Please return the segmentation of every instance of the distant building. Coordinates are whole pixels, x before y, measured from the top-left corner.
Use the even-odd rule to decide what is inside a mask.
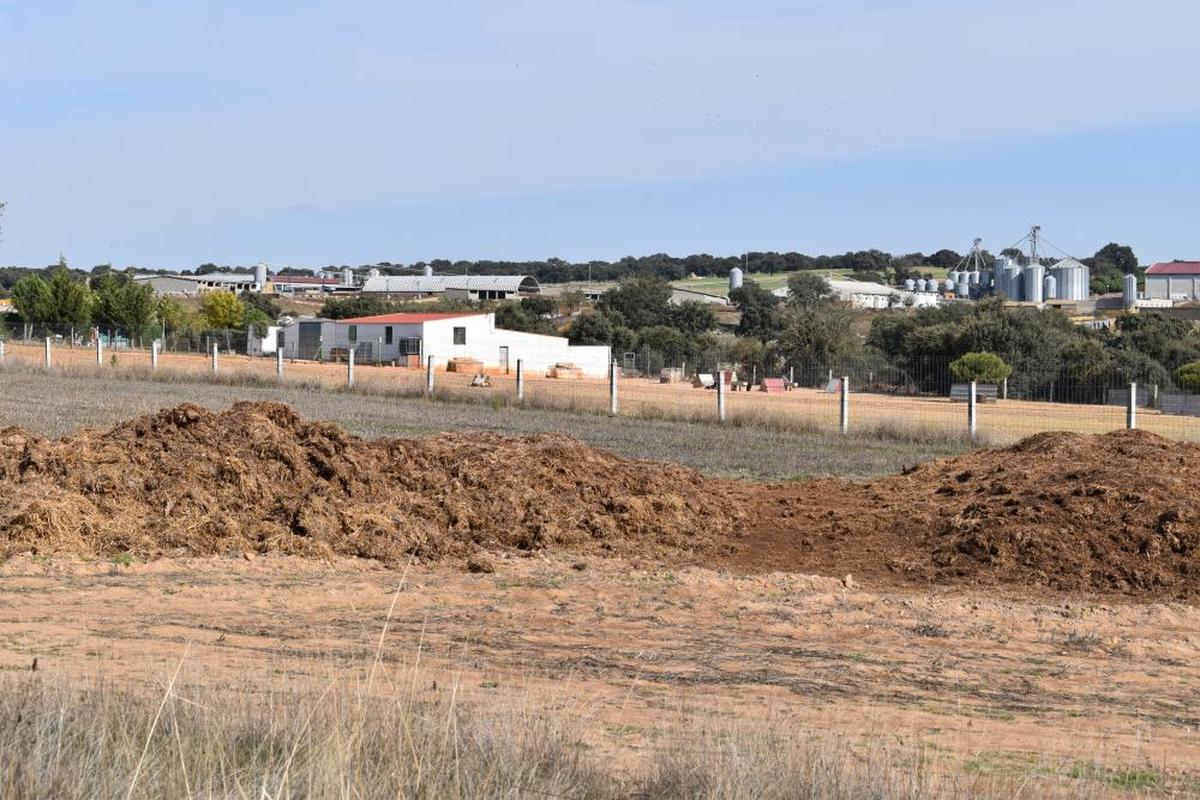
[[[332,291],[346,288],[343,284],[343,279],[339,277],[330,277],[311,275],[290,275],[275,275],[270,277],[269,282],[275,293],[282,294],[308,292]]]
[[[936,305],[940,302],[940,296],[935,292],[919,292],[896,288],[873,282],[831,278],[826,279],[835,296],[856,308],[865,309],[885,309],[895,307],[914,306],[918,307]],[[788,295],[788,287],[782,287],[771,292],[777,296],[785,299]]]
[[[431,295],[440,295],[450,300],[503,300],[512,297],[540,294],[539,282],[532,276],[448,276],[444,275],[390,276],[375,275],[367,278],[361,289],[362,293],[407,298]]]
[[[1200,261],[1173,261],[1155,263],[1146,270],[1144,298],[1154,300],[1185,301],[1200,300]]]
[[[360,363],[379,361],[417,367],[433,356],[436,368],[443,369],[455,358],[469,358],[479,361],[485,369],[512,372],[519,358],[530,375],[544,373],[557,365],[571,364],[588,377],[606,377],[611,355],[609,346],[572,346],[565,337],[543,335],[496,328],[494,313],[446,312],[437,313],[405,312],[339,320],[299,319],[282,328],[276,340],[287,358],[323,360],[339,357],[353,347]]]
[[[729,301],[727,296],[719,295],[676,286],[671,286],[671,296],[669,302],[674,305],[678,305],[684,302],[698,302],[716,305],[729,305]]]

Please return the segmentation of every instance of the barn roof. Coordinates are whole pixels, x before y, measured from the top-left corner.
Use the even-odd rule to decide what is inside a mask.
[[[368,277],[362,288],[362,292],[375,293],[413,293],[426,294],[441,293],[451,289],[478,291],[483,290],[511,292],[539,292],[540,288],[537,280],[533,276],[523,275],[508,276],[500,275],[458,276],[382,276]]]
[[[340,320],[340,322],[348,324],[416,324],[445,319],[475,316],[480,316],[479,312],[402,312],[396,313],[367,316]]]
[[[1171,262],[1159,262],[1154,264],[1146,270],[1146,275],[1200,275],[1200,261],[1173,261]]]

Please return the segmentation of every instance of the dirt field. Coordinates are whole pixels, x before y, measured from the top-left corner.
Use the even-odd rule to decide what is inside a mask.
[[[606,560],[555,557],[497,558],[494,575],[417,565],[396,596],[400,573],[363,561],[320,562],[269,556],[250,562],[237,558],[166,560],[148,564],[17,557],[0,567],[0,668],[27,672],[35,658],[44,680],[104,675],[120,683],[163,685],[184,657],[180,683],[247,688],[364,678],[379,647],[388,684],[412,685],[420,695],[490,708],[512,704],[536,713],[582,721],[588,748],[617,771],[633,771],[667,748],[705,748],[724,731],[771,728],[790,741],[842,743],[855,748],[885,747],[896,759],[919,748],[937,769],[958,775],[1010,774],[1021,779],[1023,797],[1046,797],[1054,788],[1079,798],[1144,789],[1158,797],[1200,790],[1195,689],[1200,677],[1199,613],[1192,606],[1099,603],[1051,597],[1001,600],[978,594],[900,591],[796,574],[732,575],[694,568],[671,569]]]
[[[1039,432],[1065,430],[1086,433],[1101,433],[1125,427],[1124,409],[1110,406],[1045,403],[1012,400],[979,405],[978,433],[987,443],[1006,444]],[[941,398],[907,398],[854,393],[851,404],[850,429],[868,433],[879,430],[940,437],[966,435],[966,406]],[[817,390],[801,389],[777,395],[754,392],[732,393],[728,400],[728,417],[735,424],[797,427],[814,431],[835,432],[839,425],[839,397]],[[621,414],[653,418],[713,419],[717,413],[715,393],[680,385],[667,385],[644,379],[624,379],[618,392]],[[607,384],[597,380],[555,380],[532,374],[527,377],[526,396],[530,404],[596,412],[608,409]],[[492,389],[470,388],[470,376],[439,371],[434,380],[437,392],[483,403],[506,404],[516,400],[514,376],[494,375]],[[360,390],[420,394],[425,384],[423,371],[357,364],[355,381]],[[347,366],[296,361],[285,364],[286,379],[332,388],[345,387]],[[1140,411],[1139,427],[1168,437],[1191,441],[1200,440],[1200,419]],[[274,360],[225,354],[218,359],[221,373],[275,380]],[[199,375],[210,375],[210,359],[203,354],[162,354],[161,369]],[[52,358],[56,365],[86,367],[95,365],[95,353],[89,348],[55,348]],[[42,364],[42,346],[7,342],[8,357],[17,363]],[[117,354],[117,369],[146,369],[150,361],[148,352],[127,351]]]
[[[55,441],[6,427],[0,436],[0,626],[0,669],[63,687],[93,682],[165,693],[166,700],[204,707],[209,693],[265,695],[288,686],[365,686],[389,703],[397,691],[468,709],[520,708],[524,720],[575,726],[590,763],[642,786],[652,784],[672,752],[689,771],[712,753],[755,740],[772,749],[816,746],[863,759],[892,776],[934,775],[954,790],[906,789],[904,797],[1200,795],[1200,717],[1196,712],[1200,572],[1196,520],[1200,447],[1139,432],[1040,435],[1010,448],[976,451],[863,483],[832,479],[767,486],[708,476],[674,465],[622,459],[554,433],[511,439],[489,434],[362,440],[329,423],[305,421],[284,405],[246,403],[219,414],[191,404]],[[0,711],[0,737],[20,737],[21,711]],[[826,775],[821,796],[840,796]]]

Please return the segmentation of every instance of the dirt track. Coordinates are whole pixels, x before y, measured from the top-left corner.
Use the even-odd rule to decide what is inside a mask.
[[[1200,529],[1194,509],[1200,506],[1200,446],[1176,443],[1139,431],[1103,435],[1043,434],[1011,447],[937,461],[863,485],[835,479],[770,487],[709,478],[677,466],[621,459],[562,436],[443,435],[426,439],[364,441],[331,424],[304,422],[285,405],[241,403],[218,415],[190,404],[128,422],[105,433],[89,432],[56,442],[33,437],[18,429],[0,431],[0,541],[5,551],[139,557],[277,552],[315,557],[356,556],[398,565],[409,559],[464,559],[485,551],[566,551],[755,571],[813,572],[836,576],[851,573],[880,584],[1003,586],[1163,598],[1188,598],[1200,594]]]

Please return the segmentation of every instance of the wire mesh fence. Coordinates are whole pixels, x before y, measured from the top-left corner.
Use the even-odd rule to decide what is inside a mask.
[[[609,364],[575,365],[531,348],[501,362],[430,353],[388,362],[364,348],[318,360],[285,359],[275,352],[247,356],[245,337],[219,335],[142,344],[104,337],[85,340],[63,336],[7,340],[0,351],[4,365],[75,371],[92,370],[165,380],[204,380],[301,383],[318,388],[504,406],[525,406],[581,412],[769,427],[834,435],[842,433],[914,440],[973,436],[983,443],[1003,445],[1043,431],[1108,432],[1129,426],[1130,397],[1134,399],[1133,425],[1175,439],[1200,441],[1200,396],[1170,384],[1137,384],[1064,372],[1034,376],[1015,373],[996,383],[977,382],[973,403],[968,384],[954,380],[946,359],[896,365],[872,356],[846,362],[781,364],[773,367],[728,363],[718,352],[675,361],[653,352],[617,353]]]

